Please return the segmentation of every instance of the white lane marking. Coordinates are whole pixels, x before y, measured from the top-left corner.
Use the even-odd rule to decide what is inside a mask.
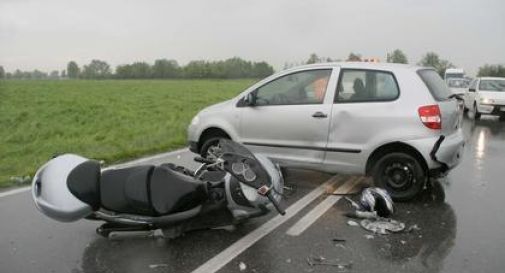
[[[298,236],[302,233],[308,228],[328,210],[341,199],[342,196],[330,195],[324,200],[320,203],[302,218],[297,222],[289,229],[287,230],[286,234],[293,236]],[[349,180],[343,185],[337,189],[334,193],[338,192],[342,194],[345,194],[349,192],[365,178],[362,177],[356,177]]]
[[[11,190],[4,192],[0,192],[0,198],[16,194],[28,191],[30,190],[30,186],[26,186],[26,187],[19,188]]]
[[[140,164],[165,157],[172,156],[182,153],[186,152],[190,152],[188,148],[184,148],[178,150],[146,157],[114,165],[112,165],[102,170],[106,170],[116,168],[120,168],[129,166],[137,164]],[[0,198],[6,197],[12,195],[25,192],[30,190],[31,186],[26,186],[24,187],[18,188],[11,190],[3,192],[0,192]]]
[[[340,178],[340,174],[333,177],[309,193],[286,209],[286,213],[284,216],[278,215],[273,218],[245,236],[240,239],[224,250],[191,272],[194,273],[213,273],[219,270],[244,251],[250,247],[255,243],[270,233],[295,215],[326,191],[326,188],[332,186],[337,182],[336,178]]]
[[[165,153],[155,155],[142,158],[114,165],[112,165],[108,167],[103,169],[104,170],[116,168],[121,168],[129,166],[134,165],[140,164],[166,157],[172,156],[186,152],[190,152],[188,148],[185,148],[181,149]]]

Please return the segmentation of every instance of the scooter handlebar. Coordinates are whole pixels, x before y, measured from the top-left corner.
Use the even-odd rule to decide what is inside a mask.
[[[211,164],[215,163],[215,161],[201,157],[196,157],[195,156],[194,161],[205,164]]]

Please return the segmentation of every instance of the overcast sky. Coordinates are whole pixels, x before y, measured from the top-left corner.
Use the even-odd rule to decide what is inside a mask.
[[[383,61],[387,52],[399,48],[406,53],[411,63],[416,63],[425,52],[433,51],[473,74],[480,65],[487,63],[505,63],[505,0],[471,0],[350,0],[346,1],[328,0],[190,0],[178,1],[78,0],[0,0],[0,63],[7,71],[37,69],[46,71],[64,69],[68,61],[74,60],[83,65],[95,58],[105,60],[114,66],[135,61],[153,61],[159,58],[177,59],[181,65],[195,59],[217,60],[237,56],[250,60],[264,60],[274,65],[277,70],[282,69],[284,62],[297,62],[307,59],[310,53],[314,52],[321,56],[345,59],[349,52],[356,52],[365,57],[378,57]]]

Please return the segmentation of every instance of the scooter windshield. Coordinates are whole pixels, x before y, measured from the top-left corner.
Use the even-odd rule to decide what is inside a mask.
[[[220,145],[223,152],[222,158],[226,161],[225,168],[226,170],[243,183],[257,189],[265,185],[271,187],[272,184],[271,179],[268,173],[251,151],[244,146],[236,142],[226,139],[220,139]]]

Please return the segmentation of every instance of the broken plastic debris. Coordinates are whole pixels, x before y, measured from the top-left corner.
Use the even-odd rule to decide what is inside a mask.
[[[388,234],[391,232],[399,232],[405,229],[405,224],[395,220],[381,218],[383,219],[377,220],[373,220],[365,219],[360,222],[360,225],[365,229],[373,232],[374,233],[384,235]]]
[[[239,265],[239,270],[242,271],[246,270],[247,266],[244,262],[240,262]]]
[[[366,239],[371,240],[369,239],[374,239],[375,237],[373,235],[367,234],[365,236]]]
[[[368,219],[374,219],[378,218],[377,212],[364,211],[356,210],[357,211],[345,213],[345,216],[353,218]]]
[[[335,245],[335,246],[343,249],[347,249],[346,248],[342,243],[338,243],[336,244]]]
[[[357,222],[350,220],[346,222],[348,223],[347,224],[350,226],[359,226],[359,224]]]
[[[418,231],[422,229],[416,224],[415,224],[413,225],[412,225],[406,229],[406,232]]]
[[[168,267],[168,264],[153,264],[149,265],[150,270],[151,269],[155,269],[161,267]]]
[[[317,257],[313,257],[311,256],[307,258],[307,263],[311,266],[321,265],[322,266],[332,266],[336,267],[340,270],[346,270],[352,268],[352,262],[348,263],[340,263],[336,261],[330,261],[325,258],[321,256]]]
[[[345,201],[346,199],[351,205],[353,207],[357,210],[361,210],[361,206],[357,203],[351,199],[347,197],[345,197]]]

